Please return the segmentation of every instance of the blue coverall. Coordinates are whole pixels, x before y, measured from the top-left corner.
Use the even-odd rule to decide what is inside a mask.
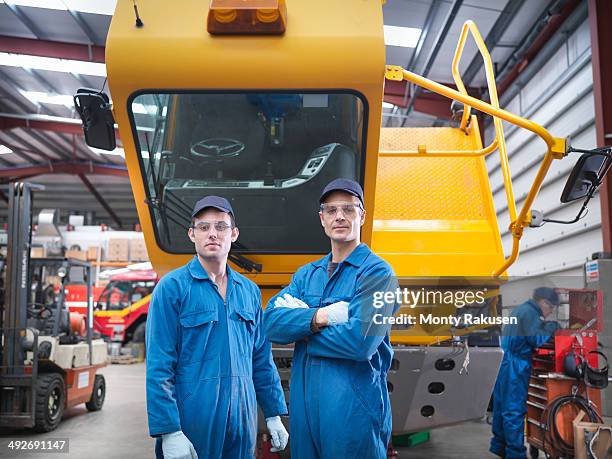
[[[257,400],[266,418],[286,414],[287,410],[278,372],[273,362],[270,342],[263,332],[260,290],[253,282],[227,267],[227,286],[225,302],[196,256],[190,263],[165,275],[155,287],[148,314],[146,339],[147,353],[146,364],[147,405],[150,436],[157,437],[156,456],[162,458],[161,435],[180,430],[189,438],[200,459],[254,457],[257,431]]]
[[[524,418],[527,411],[527,395],[532,363],[532,356],[535,349],[541,346],[549,340],[559,326],[556,322],[548,322],[541,319],[542,312],[535,300],[529,300],[513,310],[511,317],[517,317],[517,324],[508,324],[503,328],[502,346],[504,353],[493,395],[493,423],[492,427],[493,437],[490,444],[490,451],[507,459],[526,458],[526,449],[524,445]]]
[[[370,250],[365,244],[361,244],[338,266],[329,279],[327,270],[331,254],[298,270],[292,279],[291,284],[270,300],[264,313],[265,330],[271,341],[282,344],[295,343],[290,382],[290,442],[292,459],[362,458],[367,459],[386,458],[386,451],[391,432],[392,420],[387,384],[387,375],[393,355],[389,337],[390,326],[373,323],[382,321],[380,316],[389,317],[400,307],[395,301],[378,309],[373,307],[372,294],[378,291],[396,291],[397,282],[390,266]],[[349,301],[349,319],[347,323],[328,326],[315,333],[310,328],[316,309],[340,301]],[[286,293],[300,299],[309,305],[309,309],[274,307],[275,298]]]

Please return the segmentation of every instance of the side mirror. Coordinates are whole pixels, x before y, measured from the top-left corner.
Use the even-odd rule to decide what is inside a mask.
[[[570,174],[562,193],[560,200],[563,204],[583,198],[592,196],[601,183],[612,163],[612,158],[609,154],[594,152],[583,154],[579,159]]]
[[[549,218],[543,218],[543,215],[538,215],[536,219],[538,224],[534,226],[540,226],[547,222],[551,223],[566,224],[572,224],[577,222],[586,215],[588,211],[587,206],[604,179],[612,164],[612,147],[604,147],[591,150],[585,150],[573,148],[568,149],[568,153],[574,152],[583,153],[576,163],[569,176],[559,201],[566,203],[581,199],[583,199],[582,205],[575,218],[568,220],[561,220]]]
[[[108,95],[93,89],[81,88],[77,92],[74,98],[75,107],[82,120],[85,139],[87,144],[92,147],[110,151],[116,149],[116,142],[114,128],[114,120]]]

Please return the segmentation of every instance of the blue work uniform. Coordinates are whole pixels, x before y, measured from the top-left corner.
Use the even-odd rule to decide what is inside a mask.
[[[253,282],[227,267],[226,302],[196,256],[190,263],[165,275],[154,289],[148,314],[146,340],[147,349],[146,372],[148,421],[150,435],[156,437],[166,433],[182,430],[191,442],[200,458],[241,458],[254,457],[257,431],[257,401],[267,417],[287,414],[287,410],[278,372],[273,362],[270,342],[263,332],[260,290]],[[156,457],[162,457],[161,437],[156,442]]]
[[[507,459],[526,458],[526,449],[524,443],[524,418],[527,411],[527,400],[528,388],[534,350],[541,346],[549,340],[559,326],[556,322],[547,322],[541,318],[542,312],[538,304],[533,300],[529,300],[513,310],[511,317],[517,317],[517,324],[508,324],[503,328],[502,346],[504,353],[493,395],[493,423],[492,427],[493,437],[490,444],[490,451]]]
[[[392,427],[390,404],[387,386],[387,375],[393,354],[389,336],[390,326],[386,324],[378,325],[382,318],[392,316],[399,306],[395,301],[378,308],[374,307],[372,299],[374,292],[396,291],[397,283],[391,267],[364,244],[360,244],[336,269],[329,278],[327,272],[331,254],[298,270],[292,279],[291,284],[270,300],[264,313],[265,330],[271,341],[282,344],[295,343],[291,372],[290,394],[291,459],[342,458],[385,458]],[[349,302],[349,318],[347,323],[328,326],[317,332],[312,331],[311,324],[317,309],[340,301]],[[292,308],[275,307],[274,303],[277,297],[286,293],[304,301],[310,308]]]

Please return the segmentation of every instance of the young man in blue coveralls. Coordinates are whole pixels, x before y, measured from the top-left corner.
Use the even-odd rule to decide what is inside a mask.
[[[533,351],[547,342],[559,327],[558,322],[544,321],[559,304],[559,297],[553,288],[541,287],[535,290],[531,299],[514,309],[510,317],[517,317],[517,324],[508,324],[503,328],[502,346],[504,353],[493,395],[493,422],[492,427],[493,437],[490,444],[490,452],[506,459],[526,459],[526,448],[524,444],[524,418],[527,411],[527,402],[529,379],[531,372]]]
[[[272,440],[272,452],[284,449],[289,439],[280,419],[287,411],[279,376],[272,359],[271,346],[263,331],[260,290],[253,282],[230,268],[227,264],[229,250],[239,234],[230,202],[221,197],[207,196],[196,203],[192,215],[192,225],[188,230],[189,237],[195,245],[196,255],[188,264],[165,275],[154,290],[148,315],[146,340],[147,352],[147,408],[150,434],[156,438],[156,457],[170,459],[254,458],[257,428],[257,401],[262,408]]]
[[[331,253],[322,259],[301,267],[293,277],[290,285],[270,300],[264,314],[265,330],[271,341],[282,344],[295,343],[290,386],[290,407],[291,459],[385,458],[392,422],[387,383],[387,375],[393,355],[389,337],[390,325],[381,323],[395,312],[398,306],[394,300],[380,307],[374,306],[373,297],[375,292],[395,291],[397,284],[391,267],[360,241],[360,231],[365,219],[362,189],[358,183],[347,179],[336,179],[325,187],[320,198],[320,220],[326,234],[331,240]]]

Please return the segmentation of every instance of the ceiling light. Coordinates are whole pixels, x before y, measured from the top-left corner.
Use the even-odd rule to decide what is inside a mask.
[[[0,155],[11,153],[14,151],[4,145],[0,144]]]
[[[74,11],[106,15],[112,15],[114,12],[117,0],[0,0],[0,3],[5,3],[17,6],[21,6],[39,8],[59,10],[66,10],[70,9]]]
[[[6,66],[27,68],[37,70],[43,70],[67,73],[72,73],[102,77],[106,77],[106,69],[105,64],[101,63],[90,62],[53,58],[27,55],[23,54],[4,53],[0,53],[0,66]]]
[[[392,109],[394,106],[395,105],[387,102],[383,102],[382,104],[383,108]]]
[[[0,0],[1,3],[4,3],[17,6],[21,6],[41,8],[59,10],[66,10],[67,8],[61,0]]]
[[[110,151],[105,150],[91,147],[89,147],[90,150],[97,154],[114,155],[125,157],[124,150],[123,148],[115,148],[114,150]]]
[[[21,94],[31,102],[35,104],[47,104],[62,105],[68,108],[73,108],[74,106],[73,96],[68,95],[50,94],[45,92],[29,91],[19,90]]]
[[[82,12],[100,14],[112,16],[114,13],[117,0],[63,0],[63,2],[69,9]]]
[[[384,25],[384,31],[385,45],[392,46],[415,48],[421,33],[421,29],[417,28],[402,27],[394,26]]]

